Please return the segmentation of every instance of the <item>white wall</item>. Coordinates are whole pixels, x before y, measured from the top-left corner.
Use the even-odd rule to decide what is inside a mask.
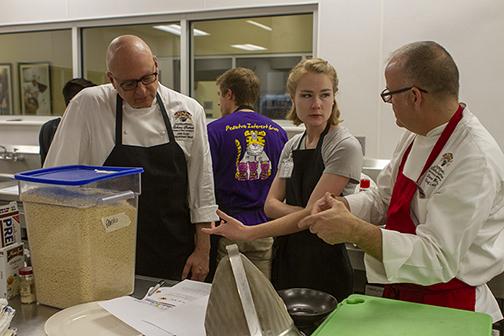
[[[504,132],[500,131],[504,124],[504,113],[501,101],[504,96],[504,0],[434,0],[412,1],[396,0],[339,2],[341,1],[321,1],[320,36],[320,56],[329,60],[337,68],[340,78],[340,91],[339,100],[346,126],[350,128],[355,135],[366,135],[366,156],[389,159],[402,130],[395,126],[395,120],[390,104],[384,104],[378,94],[384,89],[383,67],[390,52],[407,43],[418,40],[433,40],[443,45],[451,53],[458,65],[461,77],[460,100],[466,102],[471,110],[494,136],[502,148],[504,148]]]
[[[318,48],[315,53],[335,66],[340,78],[340,91],[337,97],[341,107],[344,124],[357,136],[366,136],[366,157],[389,158],[402,130],[395,126],[395,121],[390,104],[383,104],[378,94],[384,89],[383,66],[389,53],[403,44],[418,40],[434,40],[445,46],[457,62],[461,76],[461,89],[460,100],[466,102],[504,149],[504,133],[500,129],[504,123],[501,101],[504,96],[504,0],[356,0],[352,1],[334,0],[303,1],[291,0],[195,0],[178,1],[148,0],[139,1],[127,0],[36,0],[12,1],[0,0],[0,31],[24,29],[23,24],[59,22],[142,15],[201,12],[252,7],[307,4],[315,3],[319,6],[317,22],[318,26]]]

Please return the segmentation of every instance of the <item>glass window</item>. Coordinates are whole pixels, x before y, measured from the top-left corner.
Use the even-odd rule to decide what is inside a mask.
[[[179,91],[180,83],[179,75],[180,71],[180,27],[178,24],[166,23],[154,23],[152,24],[132,25],[88,28],[84,28],[82,32],[83,38],[83,74],[85,78],[97,84],[104,84],[109,82],[106,73],[106,50],[111,41],[118,36],[126,34],[132,34],[140,37],[148,44],[157,59],[159,70],[159,79],[162,84],[168,87]]]
[[[62,93],[62,89],[65,83],[72,78],[72,70],[71,29],[49,31],[0,34],[0,45],[5,47],[0,48],[0,114],[5,115],[61,115],[65,109],[65,104]]]
[[[245,67],[254,70],[261,83],[261,89],[259,99],[255,107],[257,111],[271,118],[282,119],[290,109],[292,104],[285,88],[288,74],[291,68],[303,58],[312,55],[313,18],[311,14],[275,16],[234,19],[201,21],[192,22],[193,36],[193,59],[194,63],[192,95],[205,109],[207,117],[216,118],[221,116],[218,104],[217,89],[215,85],[217,76],[234,67]]]

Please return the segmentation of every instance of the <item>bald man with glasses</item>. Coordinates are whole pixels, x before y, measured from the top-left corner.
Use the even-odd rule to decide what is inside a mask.
[[[47,156],[44,167],[50,167],[76,164],[102,166],[143,167],[144,171],[141,177],[142,193],[139,197],[136,262],[136,274],[174,280],[189,279],[203,281],[209,272],[210,237],[200,229],[208,226],[210,222],[217,219],[214,192],[212,166],[207,134],[204,110],[195,100],[165,87],[159,83],[157,60],[146,43],[135,35],[122,35],[113,40],[108,47],[106,59],[110,83],[84,90],[72,99],[66,110]]]

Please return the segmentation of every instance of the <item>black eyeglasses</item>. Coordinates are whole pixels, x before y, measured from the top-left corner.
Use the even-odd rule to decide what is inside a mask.
[[[399,93],[401,93],[412,89],[414,87],[410,87],[406,88],[394,91],[387,91],[387,89],[384,89],[381,93],[380,95],[382,99],[385,103],[390,103],[391,99],[392,99],[392,95]],[[419,88],[418,89],[418,90],[424,93],[428,93],[429,92],[423,89]]]
[[[155,73],[148,74],[137,80],[129,80],[124,82],[118,85],[125,91],[129,91],[134,90],[138,87],[138,83],[141,82],[145,85],[147,85],[151,84],[156,81],[157,76],[159,72],[153,72]]]

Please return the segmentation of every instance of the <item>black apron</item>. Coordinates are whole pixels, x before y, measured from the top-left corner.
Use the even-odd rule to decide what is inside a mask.
[[[188,258],[194,250],[195,228],[191,223],[188,202],[188,180],[187,165],[184,153],[175,140],[171,125],[164,105],[158,92],[156,97],[164,120],[169,137],[169,143],[162,144],[150,147],[141,147],[122,144],[122,98],[117,94],[116,119],[116,134],[115,145],[105,162],[103,166],[141,167],[145,170],[141,177],[142,194],[139,198],[135,274],[174,280],[181,280],[182,271]]]
[[[307,229],[300,232],[276,238],[274,246],[275,255],[273,260],[272,281],[277,290],[291,288],[310,288],[323,291],[332,295],[340,302],[353,292],[353,270],[344,244],[329,245]],[[321,153],[323,139],[328,132],[330,127],[329,123],[320,136],[316,149],[299,150],[300,146],[307,132],[304,133],[296,150],[292,151],[294,165],[291,177],[286,179],[286,203],[290,205],[305,207],[325,168]]]

